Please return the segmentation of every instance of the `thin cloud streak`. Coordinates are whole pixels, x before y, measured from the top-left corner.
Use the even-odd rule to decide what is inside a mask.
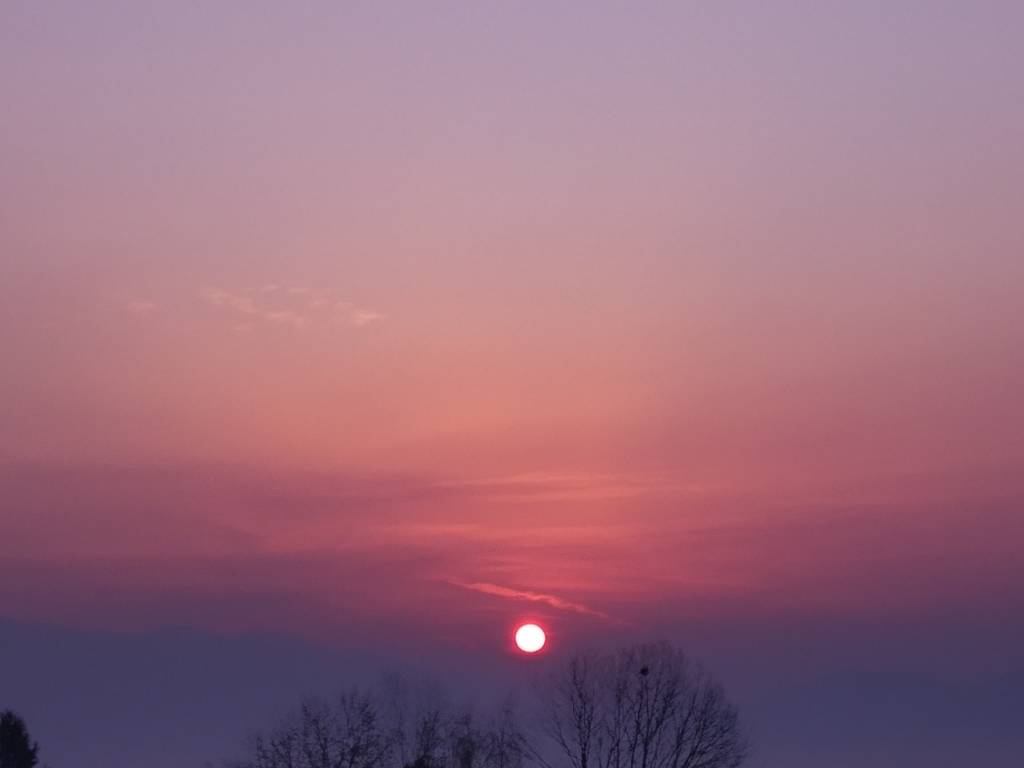
[[[454,586],[488,595],[509,599],[541,603],[557,609],[596,617],[607,620],[611,620],[610,616],[580,603],[567,600],[558,596],[510,588],[485,582],[463,582],[456,580],[448,580],[448,583]]]
[[[237,295],[213,286],[203,286],[200,290],[201,296],[211,305],[233,310],[237,313],[248,316],[260,318],[271,323],[289,325],[300,327],[306,323],[305,318],[291,311],[276,309],[272,310],[259,307],[254,300],[248,296]]]
[[[707,488],[698,484],[681,482],[671,474],[649,472],[627,473],[529,473],[449,484],[448,487],[460,489],[492,500],[513,502],[532,501],[582,501],[626,499],[665,493],[696,495],[706,492]]]
[[[359,307],[347,301],[339,301],[302,287],[290,287],[271,305],[273,295],[283,293],[277,284],[267,284],[256,292],[234,293],[215,286],[205,285],[200,288],[199,294],[210,306],[230,310],[243,317],[262,320],[267,323],[301,328],[317,322],[361,328],[387,317],[382,313]],[[236,330],[252,330],[248,323],[236,326]]]
[[[129,313],[140,316],[149,315],[158,310],[158,303],[144,299],[132,299],[126,304],[125,308]]]

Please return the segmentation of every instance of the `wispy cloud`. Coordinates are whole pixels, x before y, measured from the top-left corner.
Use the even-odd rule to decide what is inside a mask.
[[[141,316],[151,314],[158,309],[158,305],[153,301],[142,299],[131,299],[125,306],[126,311],[132,314]]]
[[[349,302],[342,301],[336,303],[335,308],[337,319],[357,327],[361,327],[378,320],[384,319],[386,315],[369,310],[359,308],[354,306]]]
[[[559,596],[506,587],[486,582],[464,582],[456,580],[448,580],[448,583],[461,588],[497,597],[528,602],[541,603],[557,609],[591,616],[608,620],[612,618],[606,614],[582,604],[565,599]]]
[[[289,310],[267,308],[257,304],[256,300],[252,296],[235,294],[213,286],[202,286],[199,294],[211,305],[232,310],[236,313],[263,320],[270,323],[288,325],[295,327],[302,327],[306,321],[304,317]]]
[[[449,488],[479,495],[493,500],[510,501],[554,501],[624,499],[664,492],[696,494],[704,490],[698,485],[681,483],[672,475],[657,473],[585,473],[529,473],[451,484]]]
[[[235,326],[251,329],[251,321],[261,321],[268,324],[301,328],[317,323],[362,327],[385,318],[384,314],[306,288],[293,286],[283,290],[277,284],[267,284],[254,291],[242,292],[232,292],[216,286],[203,285],[199,292],[202,299],[212,306],[230,311],[248,321]]]

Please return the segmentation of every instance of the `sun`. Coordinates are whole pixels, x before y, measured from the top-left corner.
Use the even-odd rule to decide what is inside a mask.
[[[544,631],[539,625],[532,623],[527,623],[518,627],[515,632],[515,642],[517,647],[525,653],[531,654],[536,653],[544,647],[546,640],[546,636]]]

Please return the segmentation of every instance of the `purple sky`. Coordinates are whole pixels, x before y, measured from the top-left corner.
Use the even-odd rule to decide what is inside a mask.
[[[529,615],[550,629],[552,662],[589,645],[668,637],[705,658],[734,694],[755,736],[754,766],[911,768],[1013,763],[1024,741],[1010,714],[1024,699],[1024,322],[1024,61],[1020,2],[877,2],[163,3],[6,0],[0,8],[0,653],[0,704],[23,711],[52,765],[186,766],[223,757],[298,695],[392,666],[484,681],[496,691],[520,684],[527,668],[507,651],[510,626]]]

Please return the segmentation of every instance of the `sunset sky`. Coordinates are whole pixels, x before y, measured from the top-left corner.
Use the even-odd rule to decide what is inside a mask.
[[[515,621],[533,617],[549,629],[550,655],[644,638],[670,638],[704,658],[731,690],[755,736],[754,767],[1011,765],[1024,747],[1010,714],[1024,695],[1024,268],[1024,4],[1010,0],[418,3],[5,1],[0,18],[0,651],[0,705],[22,710],[52,765],[188,766],[228,756],[247,730],[305,690],[374,663],[485,670],[500,686],[527,674],[507,646]],[[187,708],[194,697],[223,703],[216,727]]]

